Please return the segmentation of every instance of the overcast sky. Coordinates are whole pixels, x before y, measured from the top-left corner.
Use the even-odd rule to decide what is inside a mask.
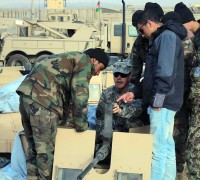
[[[124,0],[124,1],[126,4],[127,5],[142,6],[147,2],[156,2],[162,6],[173,6],[178,3],[182,1],[178,0],[156,0],[152,1],[146,0]],[[120,6],[122,5],[122,1],[120,0],[101,0],[101,6],[104,7],[108,6],[111,7],[114,5]],[[95,7],[98,1],[98,0],[70,0],[66,0],[67,4],[71,5],[70,4],[74,3],[79,4],[89,2],[91,7],[92,6]],[[195,4],[199,3],[200,5],[200,0],[183,0],[182,2],[189,6],[191,4]],[[71,2],[69,1],[73,1]]]
[[[10,8],[27,8],[27,9],[31,7],[31,1],[33,0],[0,0],[0,7],[1,9]],[[178,3],[182,1],[176,0],[156,0],[152,1],[144,0],[124,0],[127,6],[128,5],[139,6],[143,7],[144,6],[146,2],[156,2],[162,6],[163,7],[167,6],[168,7],[172,7],[177,3]],[[92,8],[96,8],[96,3],[97,5],[98,0],[66,0],[67,6],[67,7],[72,8],[72,7],[75,8],[75,7],[79,8],[83,7]],[[101,0],[101,7],[106,7],[110,8],[115,7],[121,7],[122,5],[122,1],[120,0]],[[190,6],[192,4],[200,4],[200,0],[183,0],[182,2],[184,3],[188,6]],[[43,7],[44,3],[44,0],[34,0],[34,4],[37,8],[39,5],[39,1],[40,3],[40,7]]]

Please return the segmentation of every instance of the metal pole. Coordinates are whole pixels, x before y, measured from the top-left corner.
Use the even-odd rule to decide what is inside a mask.
[[[32,0],[31,3],[31,20],[33,20],[34,16],[34,9],[33,4],[34,6],[34,0]]]
[[[122,31],[122,54],[124,55],[125,54],[125,50],[126,38],[126,30],[125,15],[125,4],[124,0],[122,0],[123,8],[123,16]]]
[[[41,15],[40,12],[41,14],[40,5],[40,0],[39,1],[39,21],[40,19]]]

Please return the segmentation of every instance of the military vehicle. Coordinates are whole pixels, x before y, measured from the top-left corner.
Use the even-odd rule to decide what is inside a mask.
[[[83,24],[74,24],[70,22],[66,23],[58,22],[54,22],[50,24],[53,27],[50,27],[46,24],[51,22],[43,23],[35,22],[21,21],[21,26],[18,25],[19,31],[19,36],[17,37],[6,33],[6,32],[2,35],[1,44],[0,61],[2,61],[1,65],[7,66],[24,65],[27,63],[31,63],[33,64],[39,59],[47,55],[69,51],[82,51],[89,48],[94,48],[96,45],[96,39],[94,39],[94,28],[89,28]]]
[[[195,14],[199,14],[200,12],[200,4],[191,4],[190,7],[191,11]]]
[[[76,21],[77,23],[78,19],[77,14],[73,13],[75,14],[68,14],[70,13],[65,14],[61,13],[51,13],[47,15],[48,17],[46,18],[50,21],[55,22],[74,22]]]
[[[104,49],[111,56],[119,56],[130,53],[132,46],[133,42],[137,35],[137,31],[131,24],[127,22],[125,30],[127,33],[123,32],[122,23],[114,22],[112,20],[99,22],[95,24],[87,24],[79,22],[36,22],[21,20],[15,20],[14,24],[16,25],[11,25],[15,32],[4,31],[1,33],[0,46],[0,66],[20,66],[29,63],[33,64],[42,58],[49,55],[69,51],[83,51],[89,48],[93,48],[100,47]],[[123,41],[123,33],[127,35],[126,36]],[[125,42],[124,46],[121,42]],[[122,54],[122,47],[124,51]]]

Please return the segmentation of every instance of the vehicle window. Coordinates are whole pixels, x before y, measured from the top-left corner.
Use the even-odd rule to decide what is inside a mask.
[[[56,17],[55,16],[51,16],[51,21],[55,21],[56,19]]]
[[[58,16],[58,21],[60,22],[64,22],[64,17],[62,16]]]
[[[100,85],[98,84],[89,84],[89,100],[87,101],[97,101],[97,103],[100,98],[101,92]]]
[[[128,25],[128,33],[129,37],[137,37],[138,35],[138,33],[135,27],[131,25]],[[114,36],[122,36],[122,25],[114,25]]]
[[[122,36],[122,25],[114,25],[114,36]]]
[[[138,33],[135,27],[131,25],[129,25],[128,28],[128,35],[131,37],[137,37],[138,35]]]

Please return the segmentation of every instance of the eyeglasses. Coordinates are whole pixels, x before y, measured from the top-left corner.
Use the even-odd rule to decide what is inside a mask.
[[[119,75],[121,78],[125,78],[129,76],[131,74],[129,73],[130,74],[125,74],[118,72],[117,72],[113,74],[116,79]]]
[[[142,35],[143,33],[144,35],[144,30],[142,28],[147,24],[145,23],[138,29],[138,33]]]

